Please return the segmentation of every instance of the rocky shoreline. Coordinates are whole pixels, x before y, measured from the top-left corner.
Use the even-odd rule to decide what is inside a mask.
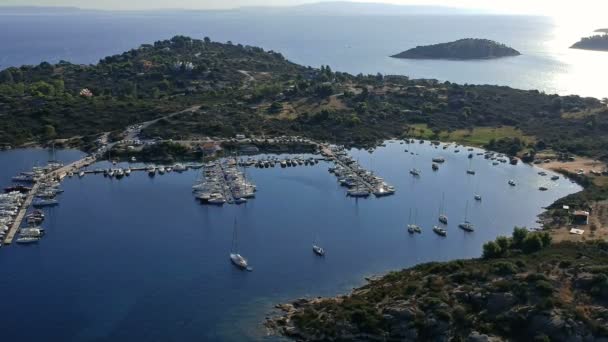
[[[608,243],[596,241],[587,243],[560,243],[534,253],[525,253],[513,247],[504,257],[422,264],[399,272],[392,272],[357,289],[351,293],[330,298],[299,299],[291,303],[275,306],[281,312],[278,316],[267,318],[265,325],[270,333],[301,341],[415,341],[422,340],[445,341],[505,341],[514,340],[579,341],[608,341],[608,271],[605,266],[608,261]]]

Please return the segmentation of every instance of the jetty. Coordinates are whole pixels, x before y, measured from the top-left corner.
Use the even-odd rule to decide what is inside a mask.
[[[12,243],[16,234],[19,230],[30,206],[31,206],[34,199],[37,194],[40,187],[40,183],[49,180],[62,180],[71,171],[78,170],[91,164],[97,161],[95,157],[88,156],[84,158],[58,168],[47,173],[35,183],[26,195],[25,200],[21,206],[2,244],[8,245]]]
[[[341,185],[349,188],[347,195],[353,197],[368,197],[371,193],[378,197],[392,195],[396,192],[395,188],[387,183],[382,178],[377,176],[371,171],[366,170],[360,166],[358,162],[354,160],[344,149],[336,146],[322,146],[320,150],[322,154],[330,160],[334,162],[335,167],[329,169],[330,172],[335,174]]]

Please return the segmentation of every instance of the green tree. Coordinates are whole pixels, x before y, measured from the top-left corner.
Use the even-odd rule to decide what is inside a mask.
[[[55,138],[57,136],[56,131],[54,126],[50,125],[45,125],[44,128],[44,137],[48,140]]]
[[[498,236],[495,241],[501,249],[503,252],[503,253],[510,249],[511,242],[508,237],[502,236]]]
[[[543,248],[543,241],[540,236],[540,234],[527,234],[523,241],[523,245],[522,250],[526,253],[532,253],[538,251]]]
[[[488,259],[496,258],[501,256],[502,254],[502,250],[498,243],[497,243],[493,241],[489,241],[483,245],[483,258]]]
[[[10,84],[14,83],[14,79],[12,73],[9,69],[7,69],[0,72],[0,83],[6,83]]]
[[[525,228],[519,227],[515,227],[512,234],[513,238],[513,243],[514,247],[518,248],[522,248],[524,239],[525,239],[529,231]]]

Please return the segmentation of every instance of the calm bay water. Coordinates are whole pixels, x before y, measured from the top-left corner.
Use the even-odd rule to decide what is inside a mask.
[[[191,187],[199,175],[197,170],[151,178],[143,171],[118,181],[92,175],[64,180],[60,206],[47,210],[46,235],[38,245],[0,248],[0,291],[3,295],[0,316],[3,320],[3,339],[14,341],[54,340],[63,341],[166,341],[263,339],[264,331],[260,324],[276,303],[304,296],[332,295],[345,292],[363,282],[363,277],[428,261],[480,256],[483,242],[511,232],[514,225],[535,226],[536,214],[556,199],[580,189],[568,180],[553,181],[537,175],[538,169],[527,165],[493,165],[476,155],[471,164],[478,173],[474,176],[464,174],[469,165],[467,153],[433,148],[429,145],[404,145],[390,143],[374,152],[352,150],[352,156],[397,187],[397,194],[387,198],[357,200],[345,197],[345,191],[327,171],[329,163],[285,169],[247,169],[248,176],[259,186],[256,198],[243,206],[208,207],[199,205],[191,195]],[[49,155],[45,150],[17,150],[0,153],[0,184],[7,185],[11,176],[47,159]],[[234,217],[238,219],[241,252],[254,267],[254,272],[241,272],[230,264],[228,257]],[[430,231],[436,220],[441,197],[444,192],[450,224],[447,238],[438,237]],[[418,222],[425,232],[410,237],[405,228],[410,207],[418,210]],[[475,233],[467,234],[457,228],[469,200],[469,219],[477,225]],[[316,257],[310,248],[315,230],[327,254],[325,258]],[[431,172],[430,159],[441,154],[447,159],[438,172]],[[80,152],[59,150],[57,158],[66,161],[77,158]],[[415,179],[407,172],[413,165],[423,170],[422,177]],[[474,191],[483,195],[483,202],[473,200]],[[516,179],[518,187],[507,186],[508,179]],[[541,184],[550,187],[546,193],[536,190]],[[416,151],[418,156],[404,153],[404,147]],[[106,162],[92,167],[107,167]]]
[[[169,38],[175,35],[186,35],[198,38],[208,36],[217,41],[227,41],[258,46],[280,52],[294,62],[310,66],[330,65],[333,69],[355,74],[368,73],[401,74],[416,78],[433,78],[461,83],[505,85],[523,89],[538,89],[549,93],[570,94],[600,97],[608,96],[604,81],[608,76],[606,60],[608,53],[568,49],[573,43],[605,24],[590,21],[576,22],[571,19],[559,21],[546,17],[481,15],[349,16],[268,14],[243,11],[202,12],[198,11],[118,12],[73,12],[29,10],[17,15],[0,9],[0,68],[25,64],[37,64],[45,60],[55,62],[63,59],[77,63],[94,63],[103,57],[135,48],[141,44]],[[520,51],[522,56],[497,60],[471,61],[397,60],[388,56],[416,46],[450,41],[468,37],[493,39],[511,46]]]

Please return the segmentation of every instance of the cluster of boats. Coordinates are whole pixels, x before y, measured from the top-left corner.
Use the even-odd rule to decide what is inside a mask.
[[[59,204],[58,199],[57,201],[56,196],[64,192],[59,186],[60,182],[54,180],[40,181],[32,204],[36,208],[40,208],[44,207],[55,206]]]
[[[146,171],[150,177],[154,177],[157,174],[162,175],[166,173],[169,173],[174,171],[180,173],[188,170],[189,166],[182,164],[179,163],[172,166],[162,166],[148,165],[146,169]]]
[[[25,199],[26,195],[18,191],[12,191],[0,195],[0,240],[3,241],[10,228],[11,225],[13,225],[15,219]]]
[[[200,200],[202,203],[214,205],[222,205],[226,203],[230,203],[239,204],[246,203],[248,199],[255,197],[256,187],[251,181],[247,180],[245,173],[239,169],[239,164],[236,158],[228,158],[217,161],[208,163],[204,165],[202,177],[193,187],[193,192],[196,198]]]
[[[31,172],[22,172],[18,175],[11,178],[13,182],[22,183],[35,183],[42,178],[48,173],[60,168],[64,165],[60,163],[51,162],[47,166],[41,167],[37,166],[33,168]]]
[[[20,228],[19,232],[19,236],[16,241],[17,243],[22,244],[26,244],[37,243],[41,239],[45,232],[44,230],[40,225],[44,220],[45,217],[43,211],[37,209],[32,212],[26,215],[25,219],[26,219],[28,226]]]
[[[331,167],[327,170],[336,176],[340,185],[348,188],[347,195],[351,197],[368,197],[372,193],[377,197],[392,195],[396,192],[394,187],[385,182],[383,178],[377,176],[372,172],[364,169],[350,156],[344,150],[338,149],[333,150],[335,167]]]
[[[238,161],[238,165],[244,167],[249,167],[253,166],[257,168],[270,168],[279,165],[283,168],[289,167],[302,166],[306,165],[306,166],[318,164],[318,159],[311,157],[306,158],[302,156],[298,156],[291,158],[281,159],[277,157],[268,157],[270,158],[257,159],[250,157],[246,159],[241,159]]]

